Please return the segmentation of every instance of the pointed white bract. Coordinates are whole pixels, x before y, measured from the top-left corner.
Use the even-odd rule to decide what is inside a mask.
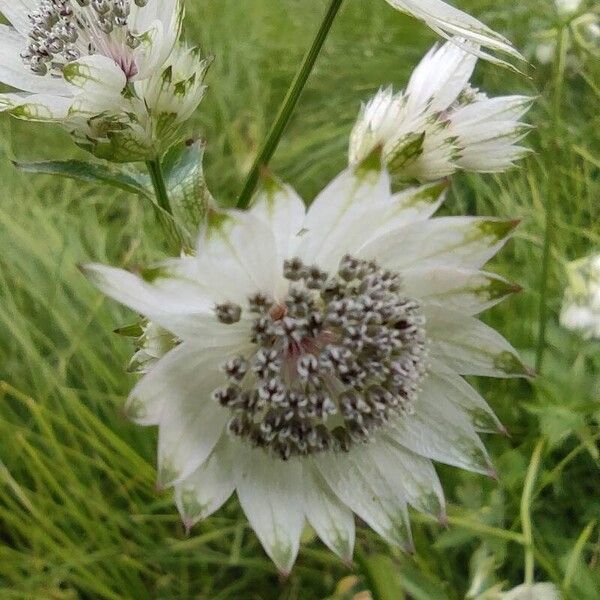
[[[21,119],[58,122],[70,132],[77,143],[99,157],[122,162],[143,160],[157,156],[180,138],[180,125],[199,104],[204,92],[203,79],[210,61],[201,58],[198,49],[192,49],[178,41],[183,11],[179,0],[31,0],[15,3],[8,0],[0,0],[0,11],[10,22],[12,26],[0,25],[0,82],[17,90],[0,95],[0,108]]]
[[[361,110],[350,137],[349,164],[358,164],[376,148],[381,146],[384,158],[393,176],[403,179],[433,180],[450,175],[458,169],[480,172],[500,172],[506,170],[527,153],[528,149],[518,144],[529,130],[520,120],[531,104],[531,98],[524,96],[510,96],[491,98],[468,84],[478,58],[467,50],[476,50],[467,41],[454,39],[439,47],[434,46],[415,69],[405,90],[396,93],[390,88],[381,89]]]
[[[242,507],[268,554],[283,573],[289,572],[297,556],[303,523],[309,522],[327,546],[345,560],[351,559],[354,541],[354,512],[390,543],[412,549],[408,505],[445,520],[444,496],[432,460],[487,474],[495,472],[477,432],[502,431],[502,427],[481,396],[461,376],[526,377],[527,371],[508,342],[473,316],[516,289],[504,280],[481,270],[508,239],[516,221],[458,217],[432,218],[445,193],[445,184],[429,184],[392,195],[389,176],[379,157],[372,154],[366,162],[343,171],[312,203],[308,210],[294,190],[273,179],[265,180],[249,211],[210,212],[199,239],[196,257],[174,258],[138,275],[97,264],[84,269],[98,288],[168,331],[177,344],[159,359],[132,390],[126,411],[138,424],[159,426],[159,485],[175,487],[178,508],[187,527],[217,510],[236,489]]]
[[[580,333],[585,339],[600,339],[600,255],[594,255],[568,264],[567,273],[568,282],[565,292],[560,317],[560,323],[564,328]]]
[[[445,38],[460,37],[474,44],[469,46],[469,51],[492,62],[507,65],[505,60],[493,54],[480,50],[480,46],[494,53],[500,53],[518,59],[522,58],[520,54],[506,38],[493,30],[475,18],[453,7],[441,0],[386,0],[391,6],[424,22],[434,31]]]

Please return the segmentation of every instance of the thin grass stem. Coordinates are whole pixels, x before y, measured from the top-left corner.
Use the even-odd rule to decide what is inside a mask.
[[[525,584],[532,584],[534,580],[534,568],[535,564],[534,553],[533,528],[531,514],[531,508],[533,497],[533,489],[541,461],[542,453],[545,441],[544,439],[540,439],[536,445],[529,465],[524,484],[523,494],[521,498],[520,509],[525,550]]]

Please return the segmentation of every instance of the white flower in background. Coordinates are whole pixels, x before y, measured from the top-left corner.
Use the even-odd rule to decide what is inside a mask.
[[[582,3],[582,0],[555,0],[555,5],[559,14],[564,16],[568,16],[576,12],[580,7]]]
[[[561,600],[562,596],[557,588],[552,583],[538,583],[536,584],[523,584],[512,589],[512,590],[502,593],[498,596],[498,600]],[[493,600],[491,596],[489,600]]]
[[[0,82],[19,91],[0,94],[0,108],[22,119],[59,122],[74,135],[76,141],[99,156],[120,161],[141,160],[156,156],[171,140],[179,124],[198,105],[203,93],[202,81],[208,62],[199,59],[198,52],[177,43],[181,26],[182,8],[178,0],[134,0],[0,0],[0,11],[13,26],[0,25]]]
[[[515,377],[528,374],[515,351],[503,337],[475,317],[516,289],[513,285],[481,268],[506,242],[517,222],[491,218],[463,217],[430,218],[443,200],[446,184],[438,182],[391,195],[389,174],[373,156],[358,167],[345,170],[319,195],[308,209],[292,189],[269,179],[249,211],[211,212],[198,241],[197,256],[170,259],[138,275],[102,265],[88,265],[85,272],[101,290],[175,335],[182,342],[164,356],[135,387],[127,401],[127,412],[138,424],[159,426],[158,476],[161,486],[174,486],[177,504],[187,527],[217,510],[236,491],[242,507],[265,549],[282,572],[289,572],[295,560],[305,518],[333,551],[348,560],[353,553],[355,513],[391,544],[412,548],[407,505],[444,519],[444,496],[431,461],[439,461],[488,475],[494,472],[478,433],[503,430],[489,406],[461,376]]]
[[[440,35],[447,38],[455,36],[466,39],[474,44],[468,45],[468,50],[487,60],[506,65],[506,61],[480,50],[480,46],[496,52],[503,53],[521,59],[521,55],[506,38],[491,29],[480,21],[440,0],[386,0],[391,6],[424,22],[434,31]]]
[[[569,264],[567,271],[568,285],[565,291],[562,309],[560,315],[560,322],[563,327],[580,333],[587,339],[600,339],[600,255],[596,255],[575,261]]]
[[[566,37],[564,41],[567,67],[575,71],[578,65],[577,56],[578,52],[584,56],[588,55],[594,58],[600,58],[600,7],[595,7],[578,15],[583,3],[579,0],[555,0],[556,11],[566,24]],[[541,64],[547,65],[553,63],[556,57],[557,38],[559,34],[558,28],[554,27],[536,33],[532,36],[534,40],[529,53]]]
[[[433,180],[449,175],[458,169],[482,172],[499,172],[507,169],[529,151],[518,143],[528,132],[528,126],[519,121],[531,104],[532,98],[520,95],[491,98],[470,86],[469,82],[477,61],[475,55],[458,46],[451,41],[440,47],[434,46],[415,69],[405,90],[396,93],[390,88],[380,90],[361,110],[350,137],[349,164],[357,164],[378,146],[382,147],[384,159],[393,175],[407,179]]]

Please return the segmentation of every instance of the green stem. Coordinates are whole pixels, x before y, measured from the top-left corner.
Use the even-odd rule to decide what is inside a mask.
[[[157,202],[161,209],[171,215],[173,214],[171,208],[167,190],[160,164],[160,160],[158,158],[147,161],[146,164],[152,183]]]
[[[331,0],[329,8],[309,49],[304,57],[303,61],[284,99],[274,122],[261,149],[258,154],[248,175],[237,203],[238,208],[247,208],[257,184],[261,168],[267,165],[272,157],[279,143],[285,129],[314,66],[315,62],[326,39],[343,0]]]
[[[170,250],[178,254],[186,244],[184,239],[175,221],[159,159],[146,161],[146,165],[150,176],[156,199],[156,204],[153,205],[158,219],[167,237],[167,244]]]
[[[545,228],[541,275],[538,338],[536,353],[536,372],[541,372],[546,346],[546,337],[548,317],[548,295],[550,268],[552,253],[555,224],[554,210],[559,198],[560,191],[559,170],[553,165],[550,178],[551,185],[547,199],[546,212],[546,224]],[[552,112],[553,134],[555,145],[554,157],[557,162],[560,153],[561,121],[561,106],[565,64],[565,56],[567,28],[562,24],[558,33],[554,66],[555,70],[554,77],[554,91],[552,105]]]
[[[520,505],[520,512],[525,550],[525,584],[532,584],[534,580],[534,552],[533,529],[531,514],[531,507],[533,499],[533,488],[540,465],[544,443],[543,437],[537,443],[533,453],[525,479],[523,492]]]

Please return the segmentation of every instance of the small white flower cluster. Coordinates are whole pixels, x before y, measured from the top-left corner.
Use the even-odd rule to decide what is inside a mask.
[[[562,309],[560,315],[560,322],[563,327],[581,334],[585,339],[600,339],[600,255],[594,255],[573,262],[568,265],[567,272],[568,284],[565,291]]]

